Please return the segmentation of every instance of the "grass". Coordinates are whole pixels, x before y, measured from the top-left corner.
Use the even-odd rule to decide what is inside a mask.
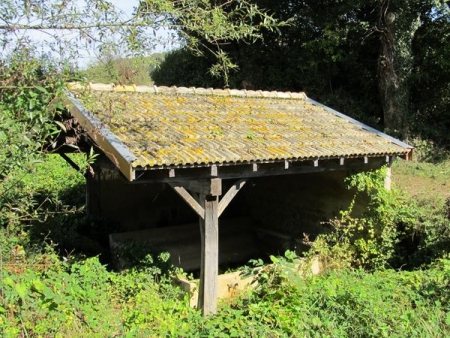
[[[392,170],[392,176],[394,184],[399,188],[407,192],[410,197],[414,198],[427,200],[432,199],[445,199],[450,198],[450,158],[437,164],[421,162],[398,160],[394,162]]]

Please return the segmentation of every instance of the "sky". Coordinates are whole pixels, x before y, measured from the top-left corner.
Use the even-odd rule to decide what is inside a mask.
[[[131,17],[135,7],[139,4],[139,0],[110,0],[110,2],[125,13],[129,17]],[[82,54],[78,61],[79,66],[83,68],[84,67],[98,59],[98,52],[95,47],[91,51],[87,51]],[[159,52],[163,52],[175,48],[173,45],[164,46],[162,43],[153,47],[156,47],[151,51],[156,53]],[[162,38],[169,37],[169,32],[165,30],[161,30],[156,33]],[[153,34],[151,31],[149,34]]]
[[[49,35],[39,31],[33,30],[29,31],[24,31],[22,34],[29,37],[33,41],[40,43],[45,47],[41,47],[42,52],[52,55],[54,57],[58,58],[61,53],[57,46],[49,47],[47,42],[50,42]],[[79,49],[79,57],[73,60],[73,64],[81,68],[86,68],[89,64],[98,60],[99,55],[98,44],[92,43],[89,49]],[[134,9],[138,4],[140,0],[110,0],[111,3],[124,12],[126,16],[131,17]],[[160,52],[167,51],[176,47],[174,44],[168,44],[164,45],[161,43],[151,47],[149,47],[149,52]],[[169,39],[169,30],[160,30],[156,32],[156,37]],[[74,33],[68,33],[66,32],[64,36],[69,39],[74,39],[77,35]],[[88,0],[77,0],[81,6]],[[153,31],[149,31],[149,35],[153,36]],[[0,49],[0,54],[8,51],[4,49],[2,52]]]

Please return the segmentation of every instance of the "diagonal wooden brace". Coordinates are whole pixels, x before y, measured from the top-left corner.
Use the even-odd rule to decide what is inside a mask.
[[[247,181],[247,179],[242,179],[233,184],[233,185],[227,192],[220,201],[218,207],[218,215],[220,216],[232,200],[240,190],[245,184]]]
[[[168,183],[185,201],[199,216],[202,219],[206,218],[205,217],[205,210],[187,190],[182,186],[176,183]]]

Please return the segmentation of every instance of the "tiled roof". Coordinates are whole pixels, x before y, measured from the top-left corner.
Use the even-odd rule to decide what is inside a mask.
[[[345,158],[369,156],[398,155],[404,156],[411,150],[402,143],[342,115],[337,115],[325,107],[314,104],[302,93],[285,93],[273,92],[132,86],[122,87],[115,87],[111,85],[90,85],[88,92],[73,84],[69,89],[76,94],[82,105],[88,110],[127,147],[134,157],[130,164],[133,168],[145,167],[190,166],[205,164],[218,164],[242,162],[259,162],[285,160],[300,161],[310,159],[335,158]]]

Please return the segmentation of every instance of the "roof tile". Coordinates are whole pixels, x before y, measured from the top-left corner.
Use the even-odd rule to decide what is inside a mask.
[[[304,93],[285,93],[261,91],[225,90],[197,88],[179,88],[135,86],[119,86],[94,84],[90,86],[91,90],[81,95],[82,104],[96,116],[136,157],[132,167],[155,167],[250,161],[299,160],[315,158],[393,155],[405,155],[409,150],[328,111],[307,101]],[[72,86],[72,90],[80,91],[82,87]]]

